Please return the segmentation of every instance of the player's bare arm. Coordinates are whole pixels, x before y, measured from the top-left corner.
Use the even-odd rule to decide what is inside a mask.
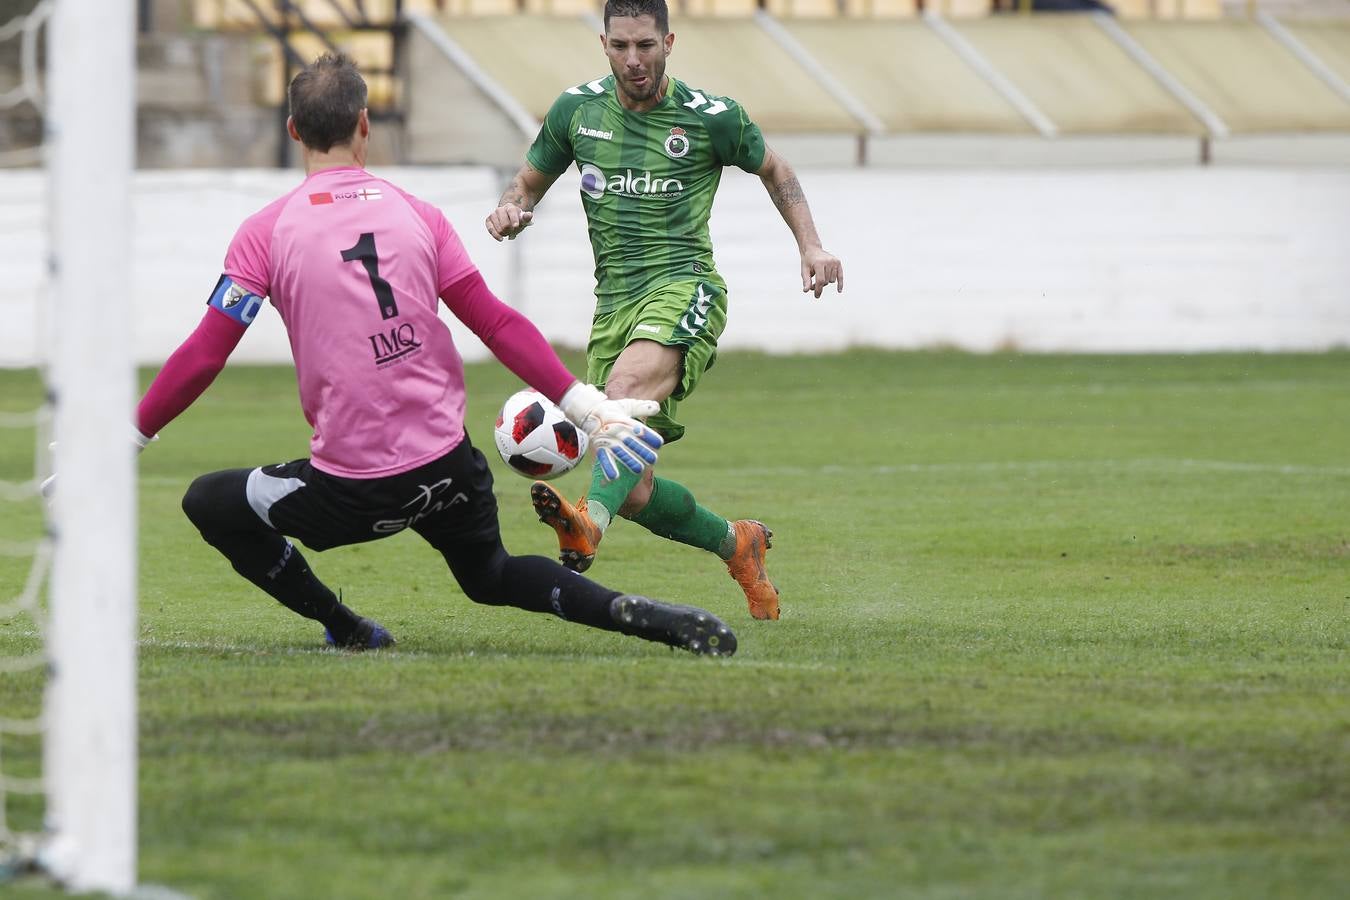
[[[535,207],[559,176],[541,173],[526,162],[513,178],[499,200],[498,206],[487,218],[485,224],[490,235],[499,242],[505,238],[512,239],[531,223]]]
[[[841,261],[822,247],[804,192],[793,170],[786,160],[771,149],[766,148],[764,162],[757,172],[771,199],[796,239],[801,257],[801,272],[803,292],[812,292],[818,299],[828,284],[835,284],[838,293],[843,291],[843,269]]]

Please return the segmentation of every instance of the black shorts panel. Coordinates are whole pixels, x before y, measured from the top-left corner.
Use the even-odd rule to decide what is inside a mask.
[[[489,465],[467,437],[447,455],[407,473],[372,479],[353,479],[329,475],[315,468],[308,458],[264,467],[249,473],[248,499],[255,512],[280,532],[297,539],[316,551],[378,539],[411,528],[437,548],[464,543],[498,542],[499,538],[498,512]]]

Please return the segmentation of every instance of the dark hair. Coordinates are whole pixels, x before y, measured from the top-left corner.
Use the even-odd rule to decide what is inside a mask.
[[[296,130],[303,144],[312,150],[326,152],[334,146],[350,143],[357,126],[360,112],[367,105],[367,86],[352,59],[339,51],[322,55],[292,79],[288,92],[290,113]]]
[[[658,33],[664,35],[669,32],[669,22],[668,9],[665,0],[606,0],[603,19],[605,28],[608,32],[611,17],[630,17],[653,16]]]

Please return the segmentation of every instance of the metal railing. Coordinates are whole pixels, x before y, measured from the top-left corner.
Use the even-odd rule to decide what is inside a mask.
[[[347,32],[371,32],[388,34],[391,44],[388,66],[362,65],[363,75],[387,78],[392,86],[385,96],[372,99],[368,113],[373,121],[393,123],[401,130],[406,119],[401,82],[401,62],[406,32],[403,11],[403,0],[394,0],[392,16],[380,17],[372,16],[363,0],[325,0],[339,24],[336,30]],[[279,119],[283,132],[287,114],[287,89],[294,74],[308,63],[296,47],[296,35],[309,35],[330,51],[340,50],[330,30],[320,25],[295,0],[240,0],[254,15],[258,27],[276,41],[281,54]],[[293,157],[292,141],[282,139],[278,146],[277,163],[278,167],[290,167]]]

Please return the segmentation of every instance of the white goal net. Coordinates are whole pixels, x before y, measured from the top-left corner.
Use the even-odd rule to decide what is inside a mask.
[[[42,696],[47,659],[44,636],[46,617],[43,595],[49,579],[54,544],[46,529],[38,487],[47,466],[46,442],[52,414],[38,378],[31,373],[39,345],[37,322],[43,283],[42,259],[46,256],[46,221],[33,213],[43,208],[40,170],[32,169],[6,183],[21,196],[0,206],[0,239],[13,251],[0,294],[0,314],[12,338],[1,358],[4,404],[0,409],[0,445],[4,451],[4,468],[0,470],[0,564],[4,587],[0,594],[0,633],[5,636],[0,661],[0,851],[0,864],[8,876],[32,864],[40,844],[44,786],[41,778]],[[0,167],[34,167],[42,162],[40,116],[43,104],[39,49],[52,2],[44,2],[0,24],[0,59],[4,60],[5,81],[0,81],[0,112],[5,124],[0,151]]]
[[[40,202],[0,203],[0,239],[7,247],[0,311],[8,335],[0,365],[0,571],[4,576],[0,600],[0,879],[39,870],[71,890],[127,894],[136,884],[135,569],[134,461],[128,426],[134,382],[127,317],[117,299],[130,292],[130,177],[134,156],[134,7],[128,0],[43,0],[0,5],[0,11],[19,13],[0,26],[0,160],[11,195],[39,194]],[[51,470],[60,474],[48,500],[38,487]]]

